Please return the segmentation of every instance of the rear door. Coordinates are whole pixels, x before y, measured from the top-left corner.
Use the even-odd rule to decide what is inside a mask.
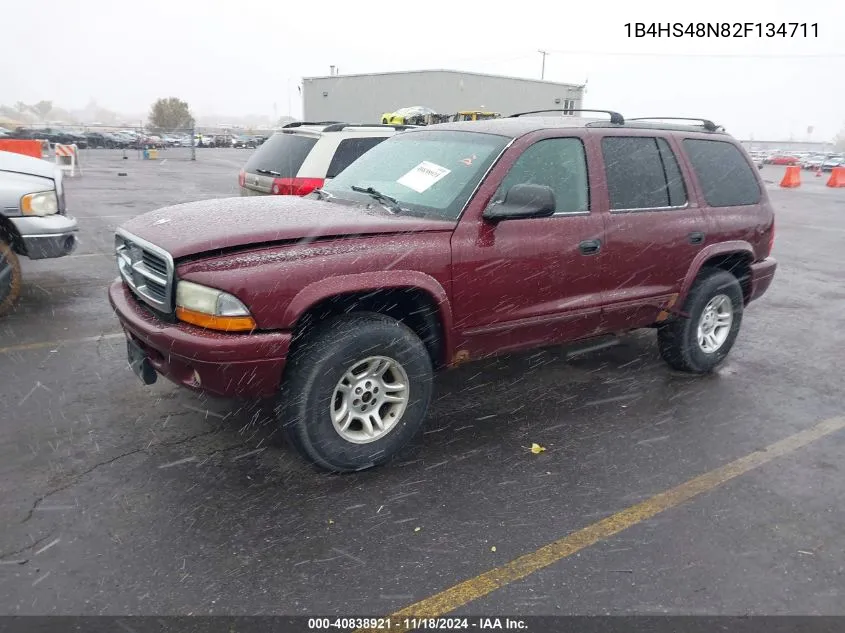
[[[759,253],[763,253],[771,235],[773,214],[758,172],[749,163],[742,151],[733,141],[716,138],[683,138],[682,145],[698,185],[706,212],[719,235],[719,241],[744,241],[754,246]]]
[[[693,260],[707,243],[710,230],[707,217],[697,205],[677,156],[677,147],[670,136],[629,133],[624,136],[609,134],[597,136],[606,184],[597,196],[597,203],[607,210],[606,256],[604,272],[605,294],[604,323],[608,331],[623,331],[649,325],[655,322],[661,311],[671,306]]]

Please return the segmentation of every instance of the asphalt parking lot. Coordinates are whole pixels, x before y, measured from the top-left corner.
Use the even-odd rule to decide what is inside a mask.
[[[638,333],[595,349],[548,350],[472,364],[440,376],[425,433],[396,464],[355,475],[333,476],[311,468],[280,440],[268,405],[207,400],[164,382],[144,388],[127,367],[124,341],[106,298],[106,286],[116,276],[111,233],[123,220],[164,205],[237,194],[237,172],[250,151],[206,149],[191,163],[180,149],[153,162],[107,150],[82,152],[83,176],[68,180],[68,205],[81,222],[81,247],[68,259],[24,263],[24,291],[18,311],[0,322],[0,605],[3,614],[292,614],[386,615],[422,602],[421,611],[460,614],[845,614],[842,590],[845,579],[845,395],[845,189],[831,189],[805,171],[802,188],[787,190],[776,186],[784,168],[763,169],[777,213],[776,256],[781,264],[770,292],[746,311],[740,336],[728,362],[713,376],[691,377],[671,372],[658,357],[653,332]],[[547,449],[537,455],[527,449],[535,442]]]

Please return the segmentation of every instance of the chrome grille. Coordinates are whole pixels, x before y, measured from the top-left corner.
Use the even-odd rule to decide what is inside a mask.
[[[142,262],[148,269],[156,272],[165,277],[167,276],[168,272],[166,259],[154,253],[143,251],[142,254]]]
[[[137,297],[157,310],[169,313],[173,308],[173,288],[174,266],[172,257],[166,251],[119,228],[115,236],[115,249],[118,267],[121,277]]]

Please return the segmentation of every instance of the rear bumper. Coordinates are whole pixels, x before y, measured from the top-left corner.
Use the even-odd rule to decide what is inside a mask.
[[[750,265],[750,290],[748,298],[749,302],[758,298],[765,293],[771,284],[778,264],[774,258],[770,257],[762,261],[754,263]]]
[[[14,217],[10,219],[20,235],[25,248],[25,254],[32,259],[58,258],[69,254],[75,249],[77,244],[76,233],[78,229],[77,220],[71,216],[57,214],[43,217],[35,216]]]
[[[109,286],[109,300],[126,334],[134,340],[148,356],[151,364],[157,372],[177,384],[193,390],[225,397],[266,397],[276,394],[280,386],[283,371],[291,340],[291,333],[285,332],[246,334],[230,334],[208,330],[183,323],[172,323],[161,321],[139,303],[119,279]]]

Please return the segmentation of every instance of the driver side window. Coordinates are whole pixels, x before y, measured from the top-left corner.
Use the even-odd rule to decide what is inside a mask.
[[[555,194],[556,206],[555,214],[584,213],[589,211],[589,201],[587,171],[585,152],[582,141],[578,138],[570,137],[542,140],[528,147],[510,169],[493,198],[492,202],[501,202],[509,188],[519,184],[535,184],[549,186]]]

